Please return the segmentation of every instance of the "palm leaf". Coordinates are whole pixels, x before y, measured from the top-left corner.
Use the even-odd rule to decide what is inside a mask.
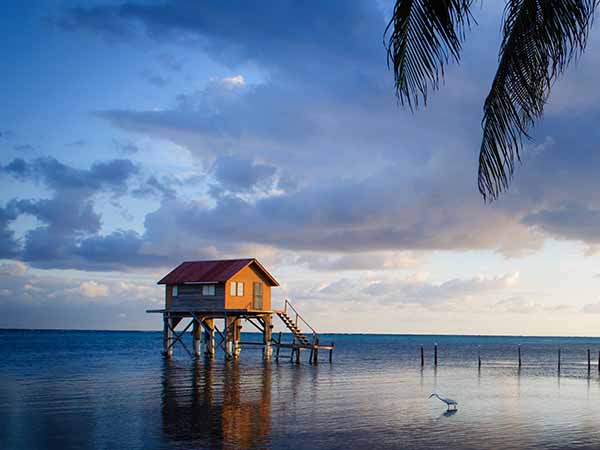
[[[502,41],[498,68],[489,94],[484,104],[483,137],[480,152],[478,181],[479,189],[485,199],[495,199],[503,190],[507,189],[515,169],[515,162],[520,160],[524,137],[529,138],[528,132],[542,115],[552,84],[574,58],[584,50],[597,0],[509,0],[505,8]]]
[[[411,109],[418,107],[420,99],[426,104],[428,89],[438,90],[440,78],[444,76],[444,66],[452,59],[458,62],[460,57],[461,45],[465,30],[469,27],[471,18],[470,9],[473,0],[396,0],[392,17],[384,33],[384,37],[391,30],[386,46],[389,67],[393,65],[396,95],[403,106],[407,105]]]

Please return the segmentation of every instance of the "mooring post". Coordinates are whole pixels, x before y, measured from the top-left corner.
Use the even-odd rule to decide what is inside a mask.
[[[478,346],[478,369],[481,369],[481,357],[480,346]]]
[[[424,354],[424,348],[422,344],[420,348],[421,362],[421,367],[423,368],[425,363]]]
[[[438,363],[438,347],[437,343],[434,343],[434,366],[437,367]]]
[[[591,355],[589,347],[587,350],[587,357],[588,369],[588,373],[591,372]]]
[[[241,337],[241,331],[243,327],[242,324],[242,319],[240,318],[236,318],[234,322],[234,343],[233,356],[237,358],[241,352],[241,343],[240,345]]]
[[[205,319],[203,322],[205,333],[204,331],[205,351],[205,355],[210,358],[214,357],[215,353],[215,342],[214,323],[214,319]]]
[[[561,349],[559,346],[558,351],[558,371],[560,375],[561,367]]]
[[[193,319],[193,329],[192,333],[193,337],[193,351],[195,358],[199,358],[201,354],[201,346],[202,330],[200,322],[196,319]]]
[[[263,355],[264,359],[270,359],[272,354],[272,347],[271,343],[272,339],[272,331],[273,327],[272,322],[272,315],[268,314],[263,317],[264,330],[263,331],[263,345],[264,343],[263,351]]]
[[[315,336],[314,341],[313,359],[313,364],[318,364],[318,356],[319,348],[318,350],[319,341],[318,336]]]
[[[172,346],[173,338],[173,333],[171,327],[172,327],[171,323],[172,323],[168,313],[163,313],[163,355],[167,358],[171,358],[173,354],[173,344]]]
[[[329,363],[332,363],[332,358],[334,346],[335,345],[333,341],[331,343],[331,347],[329,351]]]
[[[300,364],[300,352],[301,348],[298,346],[296,350],[296,363],[299,364]]]
[[[518,365],[519,369],[520,369],[522,365],[521,350],[521,346],[519,343],[518,348]]]
[[[276,359],[278,362],[279,358],[281,345],[282,332],[279,332],[278,337],[276,355]]]

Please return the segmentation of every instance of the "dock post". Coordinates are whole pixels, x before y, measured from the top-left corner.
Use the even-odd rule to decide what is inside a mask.
[[[333,341],[331,343],[331,347],[329,351],[329,363],[332,363],[333,353],[334,345],[335,345]]]
[[[296,363],[299,364],[300,364],[300,350],[301,350],[299,346],[298,346],[296,350]]]
[[[434,345],[434,366],[437,367],[438,363],[438,346],[436,342]]]
[[[234,335],[233,350],[233,356],[237,358],[241,352],[241,346],[240,342],[241,340],[242,320],[241,318],[236,318],[234,322],[233,337]]]
[[[202,329],[200,323],[197,319],[193,319],[193,332],[192,330],[193,338],[193,351],[195,358],[199,358],[201,354]]]
[[[522,365],[521,350],[521,346],[519,343],[518,348],[518,368],[520,369]]]
[[[318,364],[318,356],[319,348],[318,350],[319,341],[318,336],[315,336],[314,341],[314,349],[312,354],[313,360],[313,364]]]
[[[264,343],[263,352],[263,357],[267,360],[271,358],[272,354],[272,347],[271,343],[272,339],[272,327],[273,329],[272,320],[272,316],[273,315],[269,314],[264,316],[263,321],[264,325],[263,336],[263,345]]]
[[[204,331],[205,351],[205,355],[210,358],[214,357],[215,353],[215,347],[214,324],[214,319],[206,319],[203,321],[205,332]]]
[[[481,369],[481,355],[480,346],[478,346],[478,369]]]
[[[163,356],[170,359],[173,355],[173,333],[171,328],[172,326],[172,321],[168,313],[163,313]]]
[[[276,354],[276,358],[277,362],[279,360],[280,350],[281,344],[282,332],[279,332],[277,346]]]
[[[227,360],[235,358],[235,339],[236,325],[236,321],[235,317],[225,315],[224,321],[224,325],[225,347],[225,357]]]
[[[420,349],[421,361],[421,367],[423,368],[425,363],[424,354],[424,349],[422,345],[421,345]]]
[[[558,351],[558,372],[560,375],[561,367],[561,349],[559,346]]]
[[[591,371],[591,355],[589,347],[587,350],[587,355],[588,371],[588,375]]]

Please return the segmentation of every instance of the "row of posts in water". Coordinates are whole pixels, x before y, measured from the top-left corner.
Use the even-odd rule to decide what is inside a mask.
[[[591,351],[588,347],[587,352],[587,369],[589,373],[591,370]],[[438,366],[438,347],[437,342],[434,346],[434,366]],[[425,359],[424,348],[422,344],[420,348],[421,356],[421,367],[425,367]],[[518,360],[518,367],[521,368],[522,364],[521,346],[519,345],[517,350]],[[558,353],[557,366],[559,373],[561,369],[561,348],[558,348]],[[481,368],[482,362],[480,349],[478,347],[478,368]],[[598,370],[600,373],[600,350],[598,353]]]

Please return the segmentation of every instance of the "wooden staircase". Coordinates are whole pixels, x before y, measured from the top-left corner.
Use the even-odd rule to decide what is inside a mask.
[[[311,341],[301,330],[297,325],[297,322],[295,321],[288,315],[286,310],[275,310],[275,312],[294,336],[294,339],[298,341],[302,345],[307,346],[311,346]]]
[[[276,346],[277,350],[276,357],[278,361],[281,348],[286,348],[291,349],[290,359],[293,361],[295,356],[296,362],[300,363],[300,353],[301,349],[305,349],[310,350],[309,362],[316,364],[318,361],[319,350],[329,351],[329,362],[332,362],[332,357],[334,346],[333,342],[329,345],[323,345],[319,343],[319,337],[316,331],[298,312],[286,298],[284,309],[274,311],[294,337],[293,343],[282,343],[282,334],[280,331],[278,340],[272,339],[272,341]],[[308,333],[303,332],[299,327],[299,323],[311,332]]]

